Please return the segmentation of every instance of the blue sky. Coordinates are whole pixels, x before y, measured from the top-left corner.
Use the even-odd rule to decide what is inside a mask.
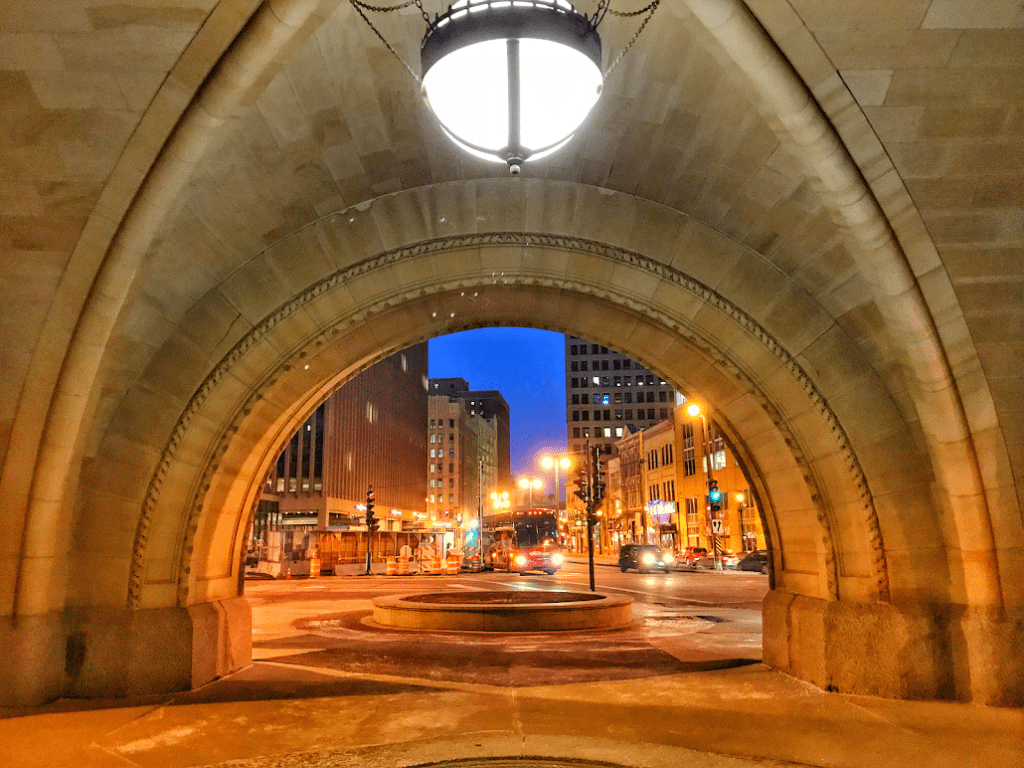
[[[498,389],[510,406],[511,466],[513,475],[542,473],[538,457],[545,452],[566,450],[566,436],[564,335],[553,332],[522,328],[490,328],[456,333],[429,340],[429,376],[433,378],[460,377],[466,380],[472,390]]]

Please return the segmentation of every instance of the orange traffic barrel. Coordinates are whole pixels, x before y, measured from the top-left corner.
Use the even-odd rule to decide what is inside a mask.
[[[400,557],[398,560],[398,575],[409,575],[410,572],[409,567],[409,559],[406,557]]]
[[[428,573],[431,575],[440,575],[442,572],[441,562],[440,558],[435,556],[428,560]]]
[[[450,553],[447,558],[447,567],[446,569],[447,575],[459,575],[460,569],[459,556]]]
[[[393,556],[386,559],[386,563],[385,576],[393,576],[397,575],[397,567],[396,560]]]
[[[309,578],[318,578],[320,574],[320,559],[317,557],[312,557],[310,560],[310,567]]]

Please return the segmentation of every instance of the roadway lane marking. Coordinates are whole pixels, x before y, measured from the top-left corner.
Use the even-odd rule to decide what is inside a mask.
[[[667,599],[686,602],[686,604],[704,607],[730,607],[724,606],[720,603],[712,603],[695,600],[683,597],[678,597],[652,592],[647,592],[617,587],[603,587],[603,589],[614,591],[630,593],[663,599]],[[581,582],[560,581],[553,578],[549,577],[552,582],[563,584],[585,587],[589,588],[589,582],[579,583]]]

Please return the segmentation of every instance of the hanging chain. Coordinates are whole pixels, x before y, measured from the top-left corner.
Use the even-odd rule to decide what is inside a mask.
[[[620,12],[613,9],[609,6],[607,12],[614,16],[623,18],[636,17],[648,13],[653,13],[654,9],[656,9],[660,2],[660,0],[651,0],[653,1],[646,6],[636,11],[630,12]]]
[[[383,13],[400,10],[416,4],[426,20],[427,17],[420,0],[408,0],[401,4],[393,6],[375,6],[356,0],[350,0],[352,5],[375,34],[392,54],[397,58],[416,81],[420,83],[420,77],[388,41],[370,20],[364,10]]]
[[[645,28],[660,4],[660,0],[653,0],[646,7],[634,12],[624,12],[610,11],[613,16],[622,17],[635,17],[646,14],[638,29],[629,42],[622,51],[612,63],[604,75],[605,80],[613,72],[626,54],[637,40]]]

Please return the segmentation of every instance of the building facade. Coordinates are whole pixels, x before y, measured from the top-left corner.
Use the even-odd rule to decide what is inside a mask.
[[[469,407],[470,401],[456,397],[429,395],[426,463],[427,475],[427,514],[432,520],[457,525],[478,515],[480,506],[497,486],[498,463],[499,427],[496,417],[487,418],[477,409]]]
[[[385,529],[399,529],[403,520],[412,520],[425,509],[427,478],[423,460],[426,449],[427,398],[427,343],[410,347],[370,367],[330,395],[309,417],[284,448],[267,479],[254,528],[273,523],[282,527],[328,528],[332,526],[359,525],[364,522],[362,507],[371,484],[376,492],[376,514]]]
[[[761,518],[745,476],[713,422],[690,418],[682,407],[673,407],[667,420],[624,437],[614,446],[618,461],[608,462],[609,475],[615,469],[616,476],[607,483],[604,507],[609,543],[614,550],[626,543],[650,542],[678,551],[688,546],[712,548],[715,535],[722,551],[741,552],[767,548]],[[707,501],[708,481],[713,478],[722,494],[721,508],[713,517]],[[721,533],[713,534],[713,518],[720,521]]]
[[[468,382],[458,377],[436,378],[430,380],[430,395],[444,395],[464,401],[470,416],[482,415],[486,420],[492,420],[495,429],[496,451],[495,483],[503,489],[511,488],[510,425],[510,408],[499,390],[470,390]]]
[[[674,388],[658,376],[635,361],[604,346],[566,334],[565,339],[565,357],[566,361],[565,384],[567,424],[567,442],[570,452],[583,454],[588,439],[594,445],[600,446],[605,454],[614,453],[616,442],[634,431],[642,430],[668,418],[670,410],[678,401]]]

